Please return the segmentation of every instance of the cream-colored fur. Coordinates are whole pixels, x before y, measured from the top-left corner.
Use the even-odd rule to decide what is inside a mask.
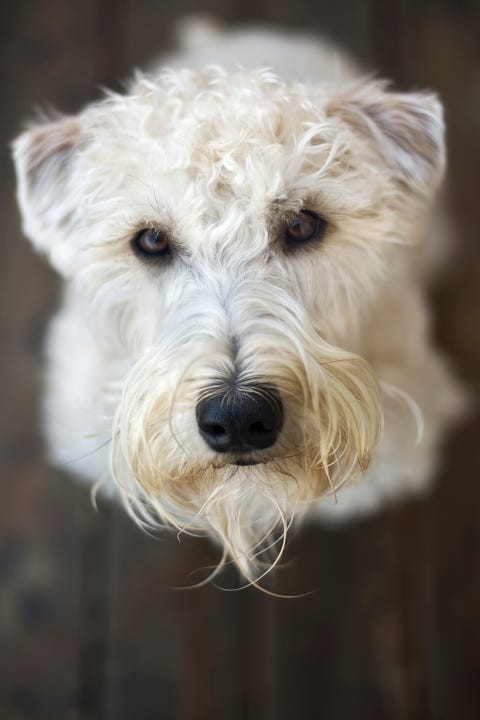
[[[460,393],[429,336],[429,319],[419,270],[436,212],[432,204],[444,170],[442,105],[431,93],[393,93],[380,81],[356,77],[353,64],[334,49],[316,39],[253,30],[224,35],[208,25],[189,26],[185,51],[169,59],[169,68],[136,75],[126,95],[110,94],[75,116],[33,126],[16,140],[14,150],[25,233],[64,278],[63,304],[49,329],[45,424],[52,460],[94,484],[105,478],[138,522],[149,527],[165,522],[187,532],[208,531],[249,577],[257,576],[268,554],[268,569],[281,554],[291,519],[309,513],[334,519],[374,510],[386,501],[427,488],[436,465],[439,440],[461,406]],[[247,455],[259,464],[241,466],[231,456],[212,451],[200,435],[195,418],[196,403],[233,375],[244,393],[253,383],[267,382],[280,392],[285,416],[282,432],[274,446]],[[325,238],[295,252],[285,252],[281,223],[303,210],[314,212],[328,222]],[[131,239],[143,227],[158,228],[169,237],[174,251],[168,262],[146,261],[133,252]]]

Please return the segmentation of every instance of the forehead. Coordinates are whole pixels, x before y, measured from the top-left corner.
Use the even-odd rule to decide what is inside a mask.
[[[232,193],[237,196],[246,195],[272,199],[305,184],[305,176],[318,169],[329,155],[338,130],[325,116],[323,95],[301,86],[287,86],[267,71],[226,74],[219,69],[211,68],[203,70],[167,71],[155,79],[139,77],[126,96],[113,95],[91,109],[86,117],[92,129],[92,143],[88,152],[92,167],[111,174],[115,179],[136,180],[152,187],[166,186],[161,189],[168,195],[175,193],[183,186],[193,184],[199,194],[206,198],[213,193]]]

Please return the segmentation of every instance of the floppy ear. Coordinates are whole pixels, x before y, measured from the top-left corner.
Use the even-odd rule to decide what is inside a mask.
[[[74,117],[66,117],[59,120],[30,128],[20,135],[13,143],[13,154],[17,177],[17,195],[22,217],[24,231],[36,248],[47,254],[53,266],[63,274],[68,274],[74,252],[69,236],[79,215],[81,204],[79,194],[80,183],[79,152],[82,142],[82,134],[79,120]]]
[[[385,91],[385,83],[374,82],[348,90],[332,99],[328,107],[327,112],[341,118],[358,132],[372,139],[398,181],[425,195],[431,194],[438,186],[442,178],[445,164],[444,127],[442,105],[433,93],[399,93]]]

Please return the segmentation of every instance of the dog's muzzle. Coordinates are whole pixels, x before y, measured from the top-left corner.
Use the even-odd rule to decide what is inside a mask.
[[[200,434],[211,449],[219,453],[236,453],[269,448],[275,444],[283,426],[283,405],[279,394],[273,387],[256,385],[240,390],[229,388],[223,393],[201,399],[196,406],[196,419]]]

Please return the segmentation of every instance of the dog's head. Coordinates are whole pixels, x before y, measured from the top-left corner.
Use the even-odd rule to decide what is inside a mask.
[[[226,549],[247,573],[252,573],[262,549],[283,538],[293,514],[367,467],[382,430],[382,403],[380,386],[368,362],[368,318],[413,223],[436,189],[443,170],[443,128],[441,106],[431,94],[392,94],[378,81],[337,89],[286,85],[268,71],[227,73],[217,70],[166,72],[155,78],[138,77],[127,96],[111,95],[75,116],[29,128],[14,144],[25,233],[85,298],[85,313],[105,359],[105,382],[118,381],[118,393],[112,413],[112,468],[130,511],[146,523],[156,516],[186,530],[207,529],[221,539]],[[121,359],[125,374],[114,378],[112,358]]]

